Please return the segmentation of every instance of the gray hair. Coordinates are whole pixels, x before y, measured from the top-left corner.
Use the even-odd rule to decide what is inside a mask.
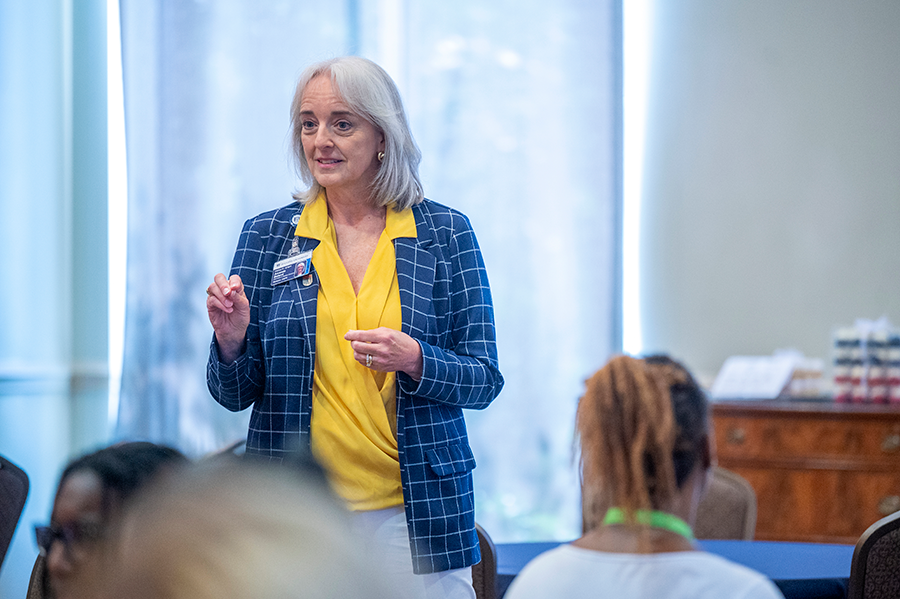
[[[295,466],[224,457],[184,469],[153,487],[127,507],[119,528],[111,535],[98,592],[89,596],[138,599],[346,599],[394,599],[399,593],[384,576],[379,556],[367,552],[367,545],[354,533],[347,513],[328,490],[324,478]]]
[[[311,174],[302,145],[302,126],[299,112],[303,95],[308,84],[319,75],[329,74],[337,92],[349,108],[373,124],[385,137],[384,157],[372,186],[372,198],[376,205],[385,206],[392,205],[399,211],[421,202],[424,196],[418,173],[421,153],[413,138],[397,87],[386,71],[370,60],[355,56],[345,56],[313,64],[302,73],[297,84],[291,107],[292,147],[296,168],[302,180],[309,186],[307,190],[295,193],[294,198],[305,204],[315,199],[323,188]]]

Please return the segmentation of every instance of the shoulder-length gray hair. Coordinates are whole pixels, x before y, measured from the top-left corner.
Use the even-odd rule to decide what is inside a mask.
[[[399,211],[421,202],[424,196],[418,173],[421,153],[412,136],[397,87],[386,71],[370,60],[354,56],[345,56],[313,64],[302,73],[297,84],[291,107],[292,147],[296,167],[301,178],[310,188],[294,193],[294,198],[303,203],[315,200],[322,188],[311,173],[302,145],[301,101],[306,88],[312,79],[320,75],[330,75],[336,91],[351,110],[369,121],[385,136],[384,158],[372,186],[373,201],[380,206],[392,205]]]

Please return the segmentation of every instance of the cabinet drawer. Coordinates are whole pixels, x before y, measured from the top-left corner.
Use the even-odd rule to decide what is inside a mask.
[[[889,422],[870,420],[844,420],[832,418],[812,418],[729,416],[715,416],[714,421],[717,449],[721,459],[735,458],[754,459],[782,459],[796,457],[846,460],[857,457],[897,463],[900,467],[900,422]]]
[[[749,481],[757,493],[758,511],[756,538],[762,540],[783,540],[813,542],[840,542],[853,544],[872,523],[900,508],[900,473],[865,473],[845,471],[822,471],[737,467],[732,469]]]

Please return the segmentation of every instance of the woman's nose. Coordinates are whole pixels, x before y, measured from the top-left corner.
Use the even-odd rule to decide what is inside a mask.
[[[51,546],[46,558],[46,567],[49,574],[59,577],[71,572],[72,564],[68,557],[65,545],[59,541],[55,541]]]
[[[317,148],[323,148],[332,146],[333,142],[330,131],[328,127],[320,126],[316,132],[315,140],[315,144]]]

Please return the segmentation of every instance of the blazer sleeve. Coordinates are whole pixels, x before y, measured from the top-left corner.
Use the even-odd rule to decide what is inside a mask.
[[[214,333],[211,344],[207,368],[207,384],[211,394],[223,407],[236,412],[247,408],[263,395],[265,384],[265,369],[260,338],[260,277],[265,271],[266,253],[264,239],[268,234],[266,223],[272,220],[261,215],[244,223],[232,265],[231,274],[237,274],[241,277],[250,305],[250,321],[242,354],[232,364],[224,364],[221,360]]]
[[[421,380],[417,383],[405,374],[399,377],[401,388],[413,396],[462,408],[481,409],[486,408],[501,391],[504,381],[498,367],[495,329],[491,294],[486,269],[473,229],[465,215],[453,211],[451,233],[445,244],[440,244],[443,258],[448,263],[449,287],[449,318],[443,319],[449,330],[438,332],[438,338],[445,342],[429,343],[417,338],[423,354],[423,372]]]

